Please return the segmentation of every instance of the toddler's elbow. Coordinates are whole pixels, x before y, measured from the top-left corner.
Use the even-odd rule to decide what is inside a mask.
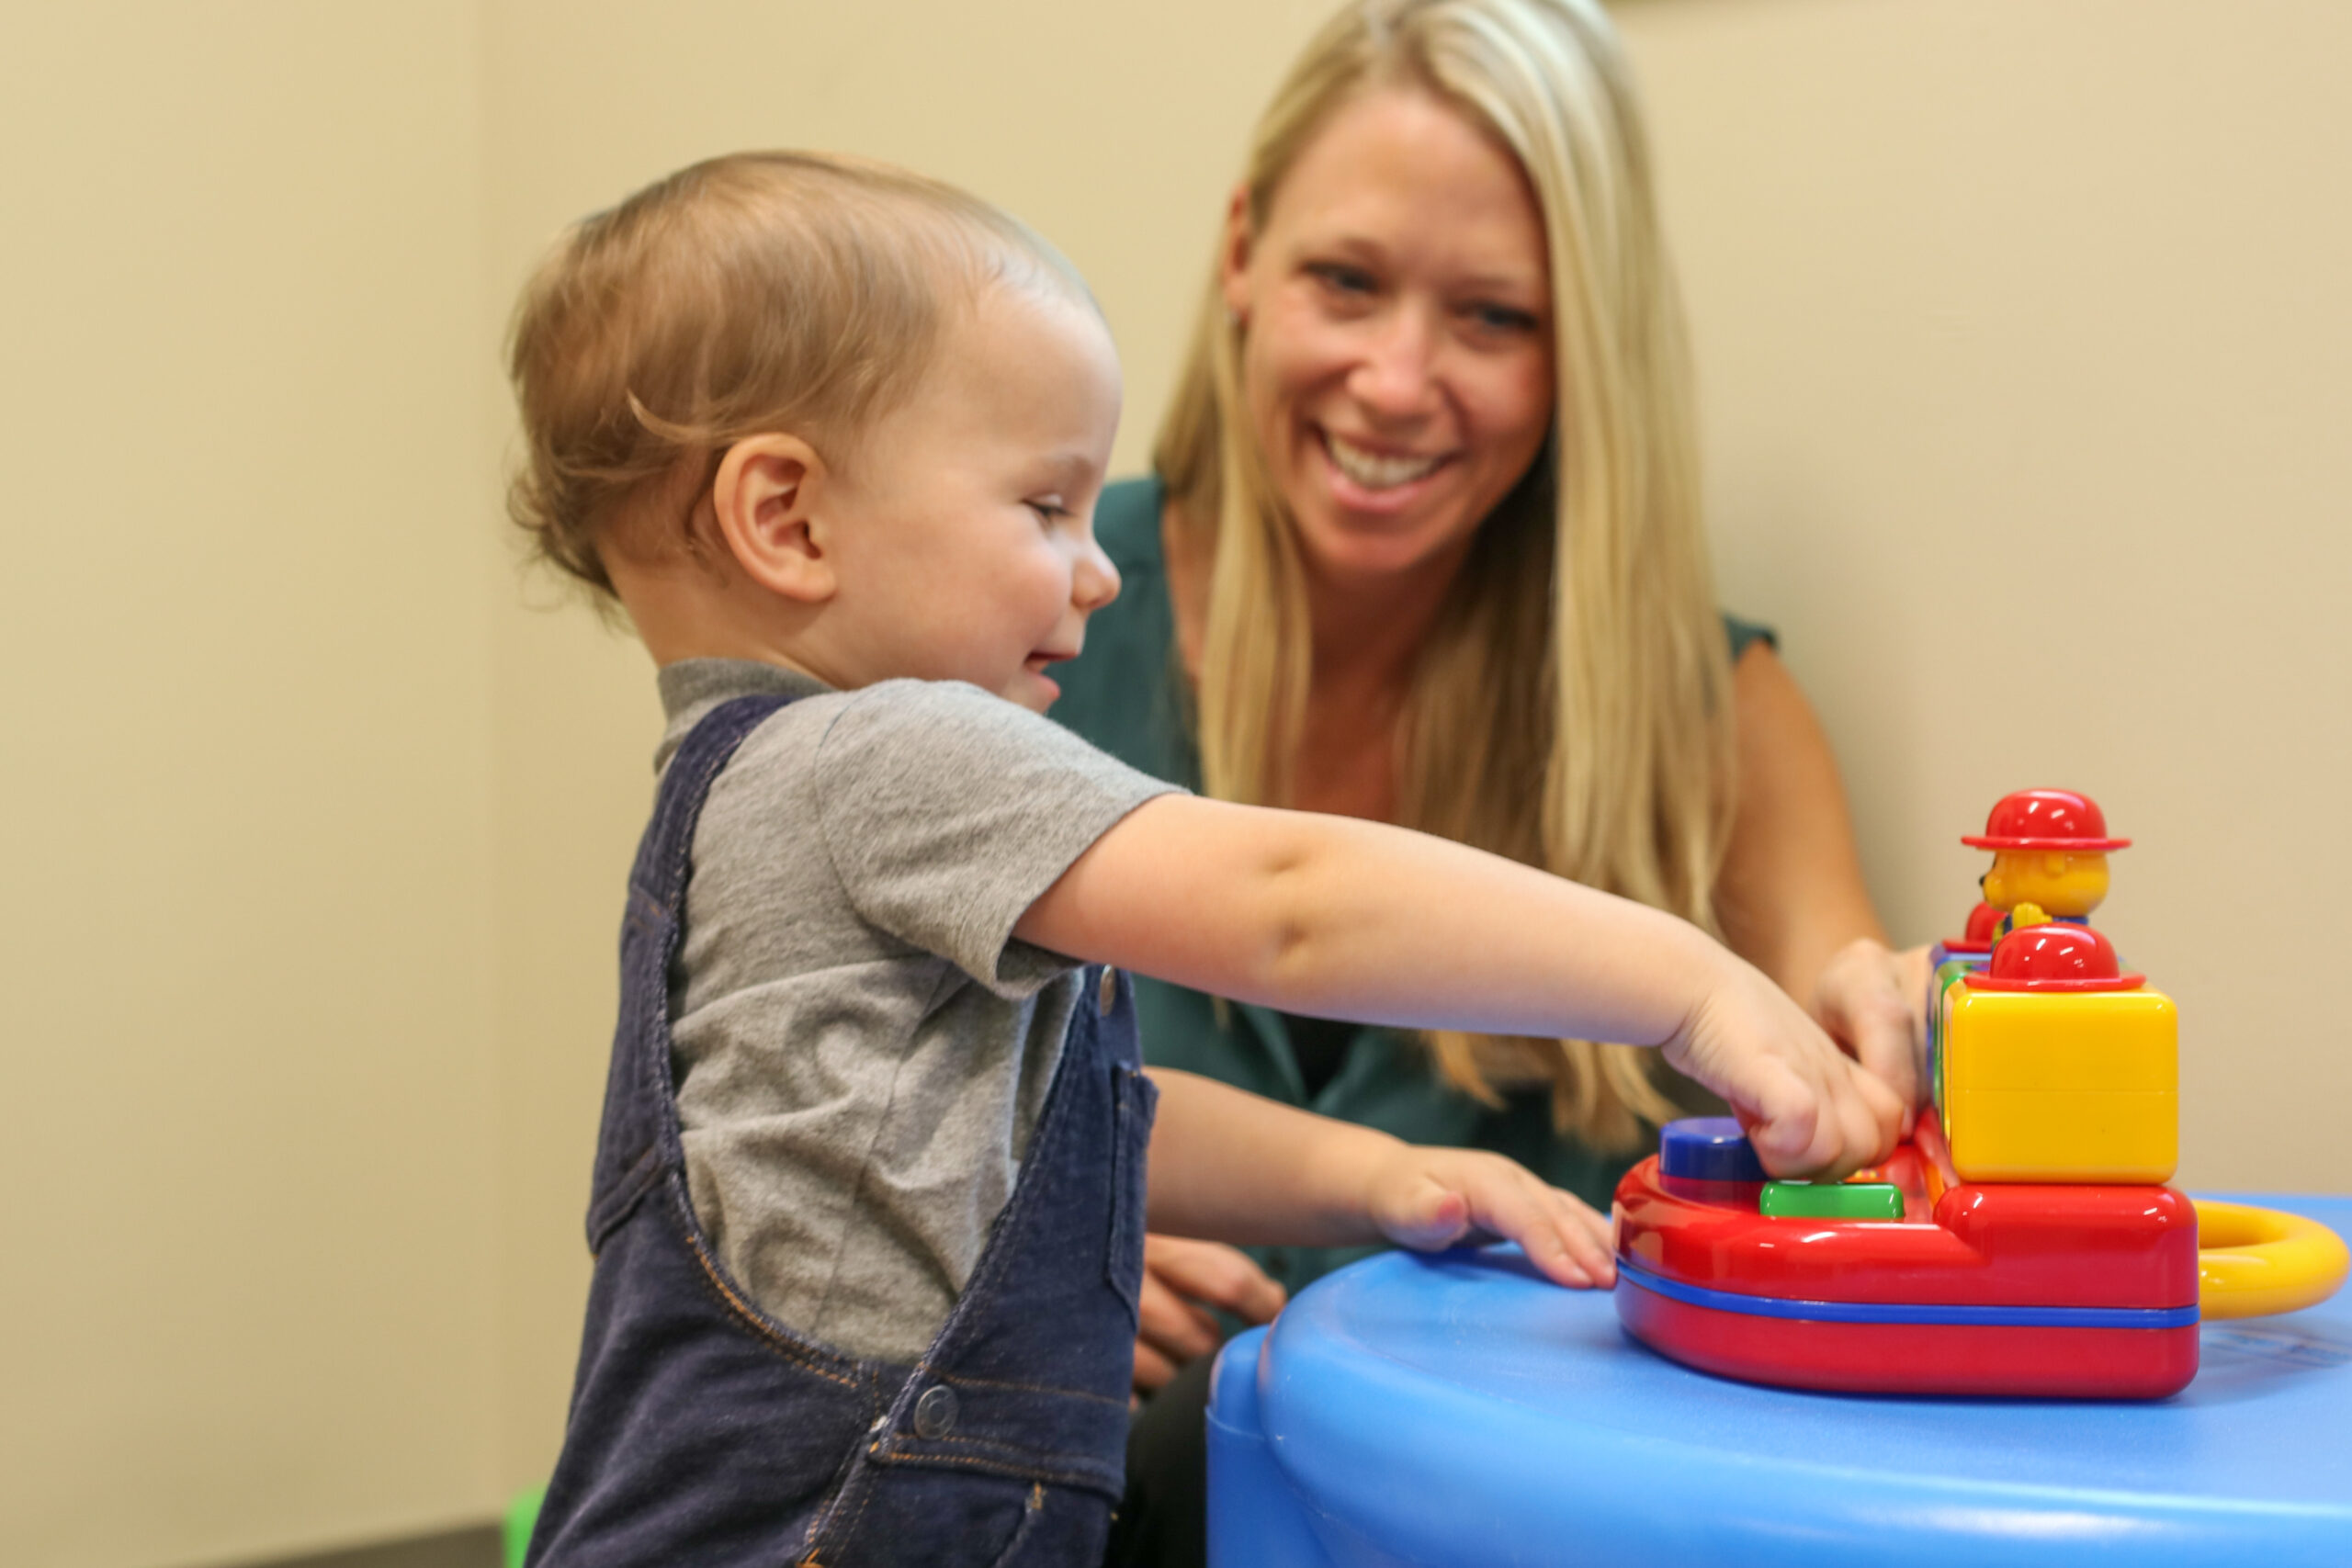
[[[1248,962],[1254,988],[1276,1005],[1288,1008],[1312,1005],[1329,949],[1325,880],[1319,874],[1321,858],[1308,849],[1290,849],[1272,858],[1260,874],[1257,910]]]

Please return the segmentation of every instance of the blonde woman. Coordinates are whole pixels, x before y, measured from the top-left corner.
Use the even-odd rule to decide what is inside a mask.
[[[1647,142],[1622,51],[1597,0],[1359,0],[1313,39],[1263,115],[1224,222],[1190,360],[1159,434],[1152,477],[1113,487],[1098,507],[1097,532],[1125,581],[1121,600],[1097,615],[1054,716],[1130,763],[1226,798],[1340,813],[1430,829],[1668,909],[1724,936],[1901,1091],[1915,1092],[1913,1000],[1923,989],[1922,954],[1891,953],[1863,886],[1838,776],[1820,728],[1762,630],[1718,613],[1705,550],[1683,323],[1652,194]],[[1139,981],[1142,1040],[1148,1057],[1419,1141],[1496,1148],[1605,1208],[1615,1178],[1673,1101],[1639,1054],[1577,1042],[1399,1035],[1282,1015]],[[1155,1240],[1137,1357],[1137,1384],[1151,1389],[1216,1342],[1209,1305],[1257,1319],[1342,1257],[1291,1250],[1261,1257]],[[1156,1438],[1148,1414],[1130,1459],[1148,1472],[1192,1465],[1202,1380],[1196,1368]],[[1167,1533],[1137,1559],[1192,1558],[1199,1528],[1180,1477],[1172,1495],[1131,1495],[1125,1522]]]

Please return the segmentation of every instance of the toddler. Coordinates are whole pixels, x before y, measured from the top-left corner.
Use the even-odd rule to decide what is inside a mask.
[[[1094,610],[1120,586],[1090,531],[1120,408],[1120,376],[1104,322],[1069,266],[1020,224],[961,192],[883,166],[840,158],[754,153],[691,167],[571,231],[525,292],[511,354],[528,453],[513,507],[546,557],[616,601],[654,660],[667,717],[657,799],[628,886],[621,1002],[588,1217],[595,1269],[567,1439],[541,1513],[532,1560],[550,1563],[1091,1563],[1119,1491],[1145,1228],[1237,1242],[1449,1244],[1507,1237],[1563,1285],[1612,1279],[1607,1220],[1499,1156],[1412,1145],[1139,1063],[1125,969],[1291,1011],[1385,1023],[1649,1044],[1730,1101],[1778,1171],[1846,1171],[1891,1147],[1903,1110],[1762,976],[1683,921],[1498,858],[1390,827],[1195,799],[1101,754],[1042,716]]]

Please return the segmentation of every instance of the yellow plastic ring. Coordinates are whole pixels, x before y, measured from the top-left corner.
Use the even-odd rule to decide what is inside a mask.
[[[2200,1316],[2211,1320],[2269,1315],[2301,1310],[2328,1299],[2344,1281],[2352,1260],[2341,1237],[2315,1220],[2274,1210],[2199,1198],[2195,1201],[2199,1236]]]

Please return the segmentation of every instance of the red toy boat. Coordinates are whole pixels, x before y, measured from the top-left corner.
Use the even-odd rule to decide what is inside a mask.
[[[2195,1207],[2171,1186],[1973,1184],[1957,1180],[1932,1111],[1869,1184],[1900,1193],[1901,1218],[1866,1219],[1764,1213],[1764,1174],[1729,1118],[1671,1123],[1656,1156],[1631,1170],[1618,1187],[1619,1315],[1630,1333],[1669,1358],[1719,1375],[1788,1386],[1854,1392],[2153,1398],[2182,1389],[2197,1372],[2199,1272]]]

